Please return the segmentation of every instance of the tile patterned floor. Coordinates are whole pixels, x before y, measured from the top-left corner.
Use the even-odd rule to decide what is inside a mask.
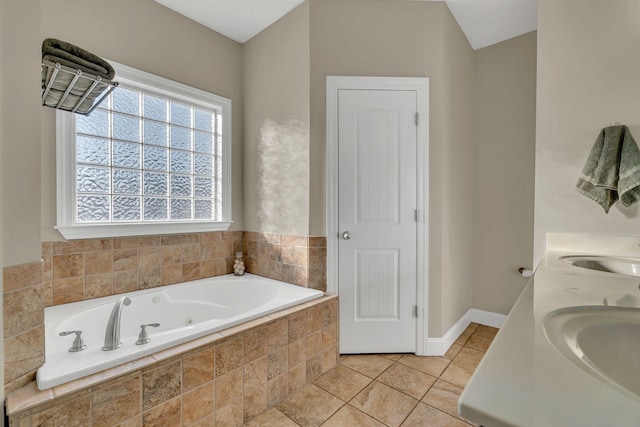
[[[459,396],[497,333],[497,329],[472,323],[455,342],[444,357],[419,357],[408,354],[342,355],[338,366],[290,396],[284,401],[250,421],[246,427],[313,427],[317,426],[330,427],[423,427],[427,426],[468,427],[472,424],[458,415],[457,404]]]

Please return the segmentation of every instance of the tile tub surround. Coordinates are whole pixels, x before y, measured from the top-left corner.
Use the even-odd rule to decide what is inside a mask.
[[[326,237],[298,236],[279,234],[249,232],[245,231],[243,237],[243,246],[248,272],[293,284],[326,291]]]
[[[79,240],[42,243],[42,261],[4,268],[4,301],[5,395],[34,379],[36,370],[44,361],[44,307],[51,306],[231,273],[236,251],[243,251],[249,272],[294,284],[326,290],[326,238],[233,231],[155,236]]]
[[[194,280],[231,273],[235,251],[242,251],[242,231],[234,231],[153,236],[79,240],[43,243],[43,276],[45,288],[45,306],[51,306]]]
[[[35,372],[44,362],[44,310],[45,306],[42,261],[3,268],[4,344],[5,358],[4,363],[5,395],[35,379]]]
[[[270,426],[288,427],[307,426],[340,427],[350,426],[457,427],[470,427],[470,423],[459,415],[457,408],[459,396],[496,333],[496,329],[471,323],[444,357],[422,357],[406,354],[342,355],[338,366],[292,394],[285,400],[247,423],[247,427]]]
[[[325,297],[281,311],[103,372],[44,391],[38,391],[33,382],[9,395],[7,405],[11,426],[69,425],[72,416],[76,425],[110,425],[181,426],[241,425],[257,415],[282,402],[289,395],[336,366],[338,358],[338,317],[336,296]]]

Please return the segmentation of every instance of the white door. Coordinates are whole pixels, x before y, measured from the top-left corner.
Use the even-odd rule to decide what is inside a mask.
[[[409,90],[338,90],[338,284],[340,304],[340,353],[416,352],[416,254],[417,234],[416,230],[417,166],[417,92]]]

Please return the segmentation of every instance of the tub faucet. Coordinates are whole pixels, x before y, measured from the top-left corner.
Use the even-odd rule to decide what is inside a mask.
[[[122,345],[120,342],[120,330],[121,314],[123,305],[127,306],[131,304],[131,301],[129,297],[121,297],[116,303],[113,308],[106,329],[104,345],[102,348],[103,351],[110,351],[118,348]]]

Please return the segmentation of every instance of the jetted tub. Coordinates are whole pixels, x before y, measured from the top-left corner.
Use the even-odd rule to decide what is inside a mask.
[[[37,371],[37,386],[42,390],[152,354],[159,351],[322,296],[324,292],[305,288],[250,274],[239,277],[228,275],[198,280],[191,282],[139,291],[45,308],[45,364]],[[132,304],[122,307],[120,334],[121,348],[109,351],[102,351],[107,323],[116,301],[123,296],[129,296]],[[87,349],[77,352],[68,352],[76,335],[59,336],[60,332],[81,330]],[[141,324],[160,323],[159,328],[148,327],[147,331],[151,342],[136,346]]]

